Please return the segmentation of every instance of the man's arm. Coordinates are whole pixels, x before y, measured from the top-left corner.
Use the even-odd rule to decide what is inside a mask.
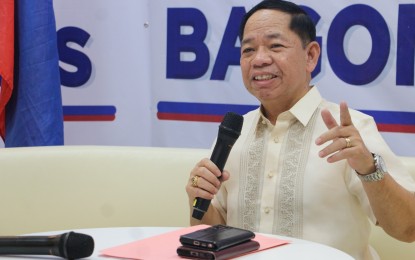
[[[411,242],[415,241],[415,198],[414,194],[408,191],[401,186],[387,173],[382,180],[370,182],[362,180],[364,189],[369,199],[371,206],[380,226],[390,235],[402,241]],[[327,157],[327,161],[331,163],[346,159],[350,167],[361,175],[365,175],[373,173],[376,169],[372,153],[366,147],[358,131],[352,122],[348,108],[346,103],[340,103],[340,126],[328,110],[323,110],[321,114],[324,121],[329,130],[316,139],[316,145],[321,145],[331,140],[332,142],[318,153],[321,158]]]
[[[401,187],[388,173],[382,180],[374,182],[367,182],[363,181],[363,185],[369,199],[373,211],[377,219],[379,225],[391,236],[402,241],[409,242],[415,242],[415,195]]]

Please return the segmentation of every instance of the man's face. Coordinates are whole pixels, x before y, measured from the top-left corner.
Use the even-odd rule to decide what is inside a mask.
[[[308,45],[304,50],[301,40],[298,35],[289,29],[289,24],[291,20],[291,15],[275,10],[264,9],[256,12],[249,18],[246,24],[241,45],[241,57],[240,62],[244,84],[250,93],[259,99],[264,106],[274,104],[288,106],[293,106],[307,91],[311,72],[307,62],[309,60],[308,49]]]

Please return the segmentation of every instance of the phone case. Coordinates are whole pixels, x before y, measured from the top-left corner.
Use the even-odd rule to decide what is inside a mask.
[[[194,247],[181,246],[177,248],[177,252],[179,256],[187,258],[196,259],[201,259],[220,260],[232,258],[239,256],[258,249],[260,245],[257,241],[253,240],[249,240],[249,241],[223,249],[219,251],[214,251],[203,249],[194,248]]]
[[[196,231],[186,234],[180,236],[180,241],[182,245],[197,248],[205,249],[213,251],[218,251],[223,249],[252,239],[255,237],[255,233],[251,231],[234,227],[223,225],[216,225],[207,228]]]

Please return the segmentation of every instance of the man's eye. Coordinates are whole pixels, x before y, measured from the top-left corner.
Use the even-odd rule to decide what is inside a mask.
[[[279,44],[273,44],[272,43],[271,48],[279,48],[284,46],[280,44]]]
[[[244,48],[243,51],[243,53],[248,53],[253,51],[255,49],[251,48]]]

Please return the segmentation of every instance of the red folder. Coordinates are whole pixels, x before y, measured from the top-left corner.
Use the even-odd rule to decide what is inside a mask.
[[[183,228],[151,237],[114,247],[102,250],[100,255],[119,258],[138,259],[161,259],[165,260],[172,259],[182,259],[176,252],[177,248],[181,246],[179,239],[180,235],[195,231],[200,229],[210,227],[207,225],[198,225],[190,227]],[[260,245],[259,249],[249,252],[254,253],[263,250],[290,243],[289,241],[277,239],[277,238],[265,236],[260,234],[256,234],[255,239]]]

